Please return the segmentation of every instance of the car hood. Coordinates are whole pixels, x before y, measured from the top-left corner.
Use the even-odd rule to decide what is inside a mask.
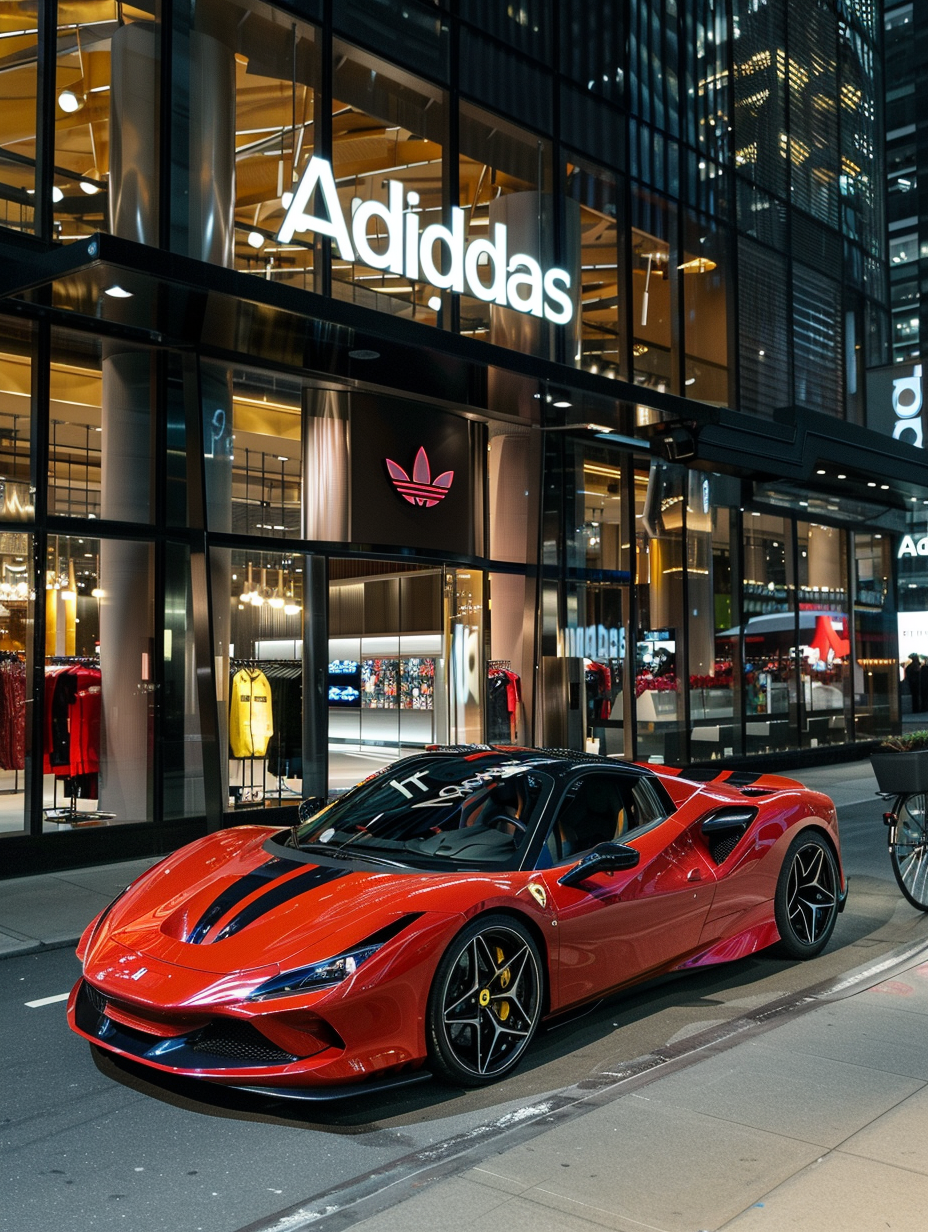
[[[451,879],[435,873],[369,871],[333,861],[322,864],[307,863],[285,847],[266,843],[274,832],[262,827],[237,827],[195,842],[148,871],[117,900],[94,930],[86,949],[85,962],[100,963],[109,945],[170,964],[216,974],[286,968],[336,955],[404,916],[422,913],[464,914],[471,903],[517,892],[526,874],[457,874]]]

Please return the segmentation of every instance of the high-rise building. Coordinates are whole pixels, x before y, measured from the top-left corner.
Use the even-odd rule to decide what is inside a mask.
[[[0,26],[0,843],[9,870],[166,848],[210,827],[250,818],[285,823],[299,795],[337,792],[406,751],[435,742],[528,742],[656,761],[783,760],[864,749],[900,725],[896,555],[923,549],[905,510],[928,507],[928,478],[919,449],[922,387],[867,386],[866,373],[892,359],[880,115],[880,9],[869,0],[630,0],[161,0],[3,4]]]

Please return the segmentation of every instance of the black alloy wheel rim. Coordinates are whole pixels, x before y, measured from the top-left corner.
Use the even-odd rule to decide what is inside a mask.
[[[441,1025],[448,1050],[463,1069],[481,1077],[491,1077],[511,1068],[528,1045],[540,1014],[541,998],[541,979],[536,955],[520,933],[496,926],[479,933],[466,943],[448,975],[442,997]]]
[[[817,843],[807,843],[796,852],[790,869],[787,887],[787,913],[790,925],[797,940],[807,946],[815,945],[827,932],[836,911],[837,901],[834,866],[825,848]]]

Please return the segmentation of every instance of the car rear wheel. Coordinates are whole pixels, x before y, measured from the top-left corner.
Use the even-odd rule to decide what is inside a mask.
[[[779,877],[774,902],[776,923],[780,934],[782,951],[791,957],[801,959],[813,958],[823,950],[833,932],[839,909],[839,876],[837,862],[831,847],[823,837],[813,831],[805,831],[794,838],[787,851]]]
[[[891,850],[891,862],[898,885],[908,902],[919,910],[928,911],[928,817],[926,813],[928,798],[924,793],[906,796],[901,806],[896,808],[897,818],[895,842]]]
[[[436,1074],[462,1086],[481,1086],[504,1077],[517,1065],[533,1037],[542,1012],[543,992],[542,961],[536,944],[527,928],[514,918],[502,914],[479,917],[459,933],[441,959],[429,995],[426,1029],[430,1059]]]

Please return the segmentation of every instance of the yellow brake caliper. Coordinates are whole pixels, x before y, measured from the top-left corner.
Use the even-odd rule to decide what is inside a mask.
[[[506,1021],[510,1012],[510,1007],[508,1001],[502,999],[496,1007],[496,1012],[500,1021]],[[511,981],[511,973],[508,965],[500,973],[499,979],[501,988],[506,989]],[[496,946],[496,961],[498,965],[503,962],[505,957],[502,948]]]

